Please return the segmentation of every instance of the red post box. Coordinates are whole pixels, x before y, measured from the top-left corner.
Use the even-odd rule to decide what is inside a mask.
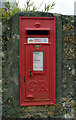
[[[21,106],[36,105],[54,105],[55,103],[55,18],[53,17],[20,17],[20,24],[19,28],[20,40],[19,47],[20,45],[20,104]]]

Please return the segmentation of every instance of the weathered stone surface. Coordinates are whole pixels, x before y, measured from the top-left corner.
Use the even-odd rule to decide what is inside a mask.
[[[7,118],[9,117],[14,119],[15,118],[59,118],[75,118],[74,111],[75,108],[74,103],[74,99],[75,75],[76,77],[75,70],[75,49],[74,44],[75,46],[74,31],[74,17],[72,16],[64,16],[59,14],[55,14],[39,12],[24,12],[16,14],[10,18],[7,22],[3,24],[3,49],[3,53],[4,53],[2,65],[3,69],[2,70],[3,74],[2,83],[3,105],[3,117]],[[32,17],[50,17],[55,16],[56,18],[56,90],[55,105],[35,106],[20,107],[20,87],[19,68],[19,17],[21,16]]]

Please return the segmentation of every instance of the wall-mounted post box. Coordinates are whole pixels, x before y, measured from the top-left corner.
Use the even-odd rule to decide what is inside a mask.
[[[55,103],[55,18],[53,17],[20,17],[20,24],[19,28],[20,40],[19,47],[20,45],[20,104],[21,106],[34,105],[54,105]]]

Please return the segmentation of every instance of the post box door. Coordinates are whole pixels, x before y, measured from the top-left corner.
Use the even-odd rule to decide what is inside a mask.
[[[50,81],[51,83],[50,78],[50,70],[49,72],[50,66],[49,67],[50,60],[49,62],[50,58],[49,60],[50,56],[50,45],[44,45],[40,44],[39,46],[40,46],[39,50],[37,47],[39,45],[25,45],[25,57],[26,55],[25,60],[25,94],[26,92],[25,97],[25,99],[29,101],[33,101],[44,100],[42,101],[46,100],[50,100]]]

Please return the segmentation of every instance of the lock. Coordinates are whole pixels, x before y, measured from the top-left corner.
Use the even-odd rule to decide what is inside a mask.
[[[34,76],[33,71],[29,70],[28,75],[29,77],[33,77]]]

